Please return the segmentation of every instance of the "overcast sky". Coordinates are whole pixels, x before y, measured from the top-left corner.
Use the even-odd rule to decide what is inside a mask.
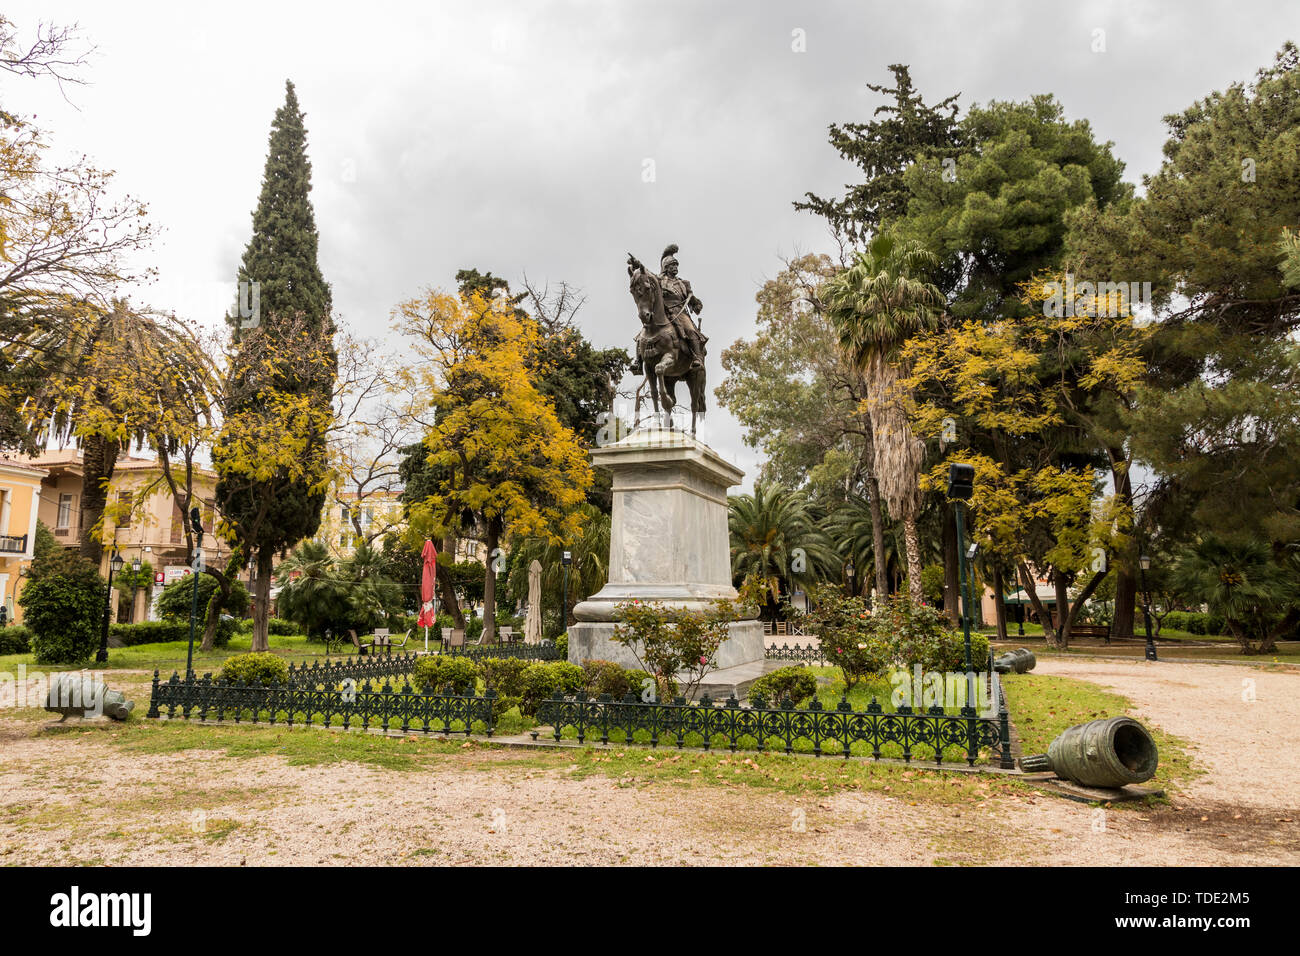
[[[147,258],[160,277],[134,300],[212,322],[233,299],[235,270],[250,233],[272,116],[292,78],[306,116],[322,265],[340,319],[364,335],[387,336],[390,309],[428,284],[451,288],[459,267],[580,286],[589,298],[579,321],[595,344],[629,346],[638,325],[623,265],[628,250],[654,264],[666,243],[679,243],[681,270],[703,301],[710,391],[721,379],[720,351],[754,329],[755,292],[791,253],[834,250],[823,222],[791,206],[804,191],[836,195],[857,173],[826,143],[827,124],[867,119],[880,101],[864,84],[888,82],[887,64],[905,62],[928,101],[960,91],[963,105],[1049,92],[1114,146],[1133,182],[1158,168],[1164,133],[1161,117],[1254,72],[1300,32],[1295,1],[1073,3],[1027,2],[516,2],[135,4],[46,0],[6,4],[5,13],[28,35],[37,22],[78,23],[97,50],[68,104],[51,82],[4,77],[0,84],[5,108],[36,117],[56,145],[118,171],[118,187],[145,201],[162,235]],[[700,436],[753,474],[758,462],[736,424],[709,394],[713,410]]]

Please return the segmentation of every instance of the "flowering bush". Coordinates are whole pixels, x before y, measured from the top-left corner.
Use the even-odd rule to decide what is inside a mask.
[[[819,637],[824,656],[841,670],[847,690],[851,690],[858,682],[882,673],[891,663],[890,647],[875,628],[872,613],[861,597],[845,597],[839,589],[826,587],[818,590],[813,596],[815,604],[808,618]]]
[[[880,675],[892,667],[910,668],[918,663],[925,671],[960,672],[965,670],[964,634],[952,628],[941,612],[930,606],[914,604],[904,593],[881,601],[872,613],[860,598],[846,598],[836,589],[827,588],[815,594],[816,606],[810,617],[816,624],[825,658],[841,668],[848,690],[861,680]],[[972,668],[977,671],[986,670],[989,650],[988,637],[972,632]]]

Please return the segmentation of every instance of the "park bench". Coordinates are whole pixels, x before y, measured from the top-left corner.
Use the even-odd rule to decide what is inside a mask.
[[[1071,627],[1070,636],[1080,638],[1094,638],[1103,639],[1106,643],[1110,643],[1110,627],[1106,625],[1080,624],[1076,624]]]

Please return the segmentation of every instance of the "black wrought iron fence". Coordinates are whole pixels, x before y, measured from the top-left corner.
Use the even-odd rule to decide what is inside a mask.
[[[847,758],[857,752],[880,759],[888,745],[897,745],[904,760],[927,755],[941,764],[947,751],[957,750],[972,767],[985,754],[1004,769],[1015,767],[1011,752],[1009,718],[996,677],[992,689],[997,705],[997,716],[981,716],[972,706],[962,707],[959,714],[947,714],[940,706],[918,711],[901,705],[896,712],[885,712],[874,698],[864,711],[854,711],[846,698],[830,710],[814,699],[806,708],[796,708],[787,701],[771,706],[757,696],[745,707],[734,696],[719,704],[705,697],[695,704],[679,698],[671,702],[644,702],[631,693],[622,699],[554,696],[540,704],[538,724],[551,727],[554,740],[574,731],[579,743],[595,735],[603,744],[611,741],[611,733],[622,742],[673,743],[679,748],[724,746],[730,749],[805,751],[818,756],[835,752]]]
[[[389,729],[427,733],[481,733],[491,736],[495,728],[496,691],[490,689],[481,695],[430,694],[417,691],[407,684],[396,690],[388,683],[378,686],[343,676],[340,686],[327,682],[274,685],[234,683],[206,676],[182,678],[177,674],[163,682],[155,671],[147,718],[178,717],[220,721],[313,725]]]
[[[779,648],[774,645],[765,646],[765,658],[812,664],[830,663],[824,655],[820,646],[809,645],[803,646],[797,644],[791,647],[787,644],[782,644]]]
[[[289,664],[289,684],[318,684],[333,686],[348,678],[359,681],[395,677],[410,674],[419,656],[415,653],[390,656],[358,656],[343,658],[338,661],[316,662],[299,665]]]
[[[553,643],[544,644],[505,644],[471,645],[446,648],[442,653],[448,656],[466,657],[472,660],[479,660],[489,658],[514,658],[538,661],[553,661],[566,659],[560,648]]]

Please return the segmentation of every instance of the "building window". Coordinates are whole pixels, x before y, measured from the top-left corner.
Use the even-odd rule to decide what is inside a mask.
[[[173,509],[171,526],[170,531],[170,543],[177,544],[182,541],[184,532],[184,518],[182,510],[178,504],[173,499]]]
[[[72,525],[72,515],[75,496],[71,494],[60,494],[56,522],[56,534],[67,535]]]
[[[118,496],[119,504],[124,511],[117,525],[118,528],[129,528],[131,524],[131,509],[133,498],[132,492],[120,492]]]

